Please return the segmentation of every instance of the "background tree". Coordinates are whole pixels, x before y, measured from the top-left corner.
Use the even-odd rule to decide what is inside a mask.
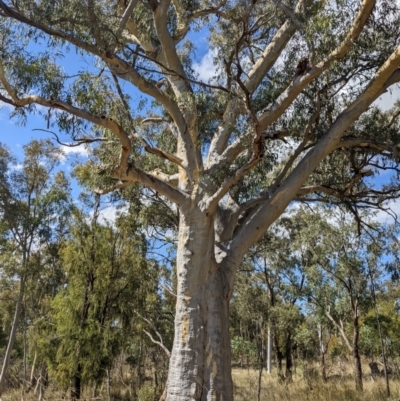
[[[144,239],[140,232],[140,227],[131,220],[125,221],[121,218],[114,229],[110,224],[102,225],[97,224],[96,210],[91,224],[86,221],[86,216],[77,211],[71,224],[70,238],[62,249],[62,262],[67,276],[66,285],[57,295],[52,303],[52,320],[49,327],[54,329],[47,336],[49,342],[47,347],[41,346],[52,373],[61,384],[68,385],[72,380],[72,399],[80,399],[82,385],[93,385],[101,382],[106,374],[109,379],[115,358],[128,347],[132,328],[131,322],[135,316],[135,310],[150,309],[157,299],[156,265],[152,270],[145,259],[146,249]]]
[[[20,169],[16,165],[17,161],[4,146],[0,144],[0,213],[2,217],[5,234],[6,247],[2,249],[2,258],[8,259],[6,263],[2,264],[2,274],[15,282],[17,277],[19,284],[18,294],[15,303],[15,309],[10,331],[7,349],[4,357],[0,379],[0,394],[4,389],[4,385],[11,354],[16,337],[21,310],[23,306],[25,291],[28,281],[35,278],[37,265],[31,254],[44,243],[50,245],[60,228],[69,208],[69,188],[63,172],[55,174],[54,170],[61,160],[62,152],[48,140],[43,141],[33,141],[24,147],[25,156]],[[24,379],[26,379],[26,369],[24,369]]]
[[[300,323],[302,319],[297,303],[300,299],[306,285],[306,272],[307,264],[301,251],[296,255],[293,246],[296,242],[297,231],[294,227],[297,222],[292,223],[287,219],[280,219],[275,229],[265,236],[263,240],[251,249],[248,255],[257,274],[257,278],[263,285],[263,289],[269,299],[269,323],[272,329],[273,345],[279,375],[283,379],[291,382],[293,361],[294,357],[292,353],[296,328]],[[282,362],[285,358],[285,374],[283,374]]]
[[[372,296],[370,292],[369,267],[371,259],[377,260],[382,257],[384,246],[381,235],[376,235],[372,237],[365,232],[359,237],[357,225],[349,220],[346,214],[339,215],[330,225],[324,218],[307,216],[307,229],[312,236],[315,231],[315,224],[324,229],[316,235],[312,252],[312,258],[313,268],[310,273],[310,287],[309,298],[326,316],[341,336],[344,343],[353,357],[356,389],[363,390],[362,371],[360,349],[360,331],[361,323],[360,318],[365,315],[372,306]],[[374,269],[374,273],[379,281],[379,270]],[[335,214],[329,216],[334,218]]]
[[[382,207],[384,200],[397,197],[399,186],[397,178],[382,188],[372,184],[371,177],[384,169],[397,170],[398,135],[397,108],[385,112],[371,105],[383,93],[400,79],[399,8],[393,1],[357,0],[334,3],[314,0],[283,3],[272,0],[218,2],[169,0],[121,1],[111,4],[99,0],[33,3],[27,0],[0,0],[1,52],[0,75],[1,89],[0,100],[15,107],[17,116],[24,118],[39,105],[49,110],[45,115],[48,126],[55,124],[79,143],[100,141],[86,170],[86,176],[100,193],[126,188],[136,183],[157,192],[179,210],[179,229],[177,253],[177,296],[174,345],[171,355],[166,400],[204,400],[211,397],[232,399],[228,306],[236,273],[246,251],[259,240],[293,200],[307,200],[346,204],[357,217],[359,207]],[[216,53],[217,77],[210,83],[199,83],[193,72],[192,47],[185,39],[191,27],[205,27],[209,33],[209,46]],[[105,74],[89,69],[71,78],[63,73],[59,57],[69,46],[91,56]],[[136,88],[152,100],[151,106],[142,108],[130,103],[129,90],[122,87],[123,82]],[[43,53],[28,46],[32,41],[47,41],[49,45]]]

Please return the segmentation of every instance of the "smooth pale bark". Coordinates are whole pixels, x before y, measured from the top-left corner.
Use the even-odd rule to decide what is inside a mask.
[[[31,372],[30,376],[29,385],[26,390],[26,394],[27,393],[32,389],[34,388],[37,382],[35,375],[36,362],[37,356],[37,352],[35,352],[34,357],[31,368]]]
[[[344,329],[342,320],[339,324],[332,316],[329,310],[326,311],[326,315],[331,321],[338,330],[342,337],[348,349],[351,353],[353,357],[354,369],[354,377],[357,391],[363,391],[363,386],[362,371],[361,358],[359,352],[359,333],[360,329],[359,325],[358,306],[358,302],[351,301],[353,317],[352,321],[353,327],[353,338],[351,343]]]
[[[45,388],[47,385],[47,371],[46,364],[42,364],[40,368],[39,374],[39,378],[34,378],[34,381],[36,381],[36,386],[34,392],[36,394],[38,394],[38,401],[42,401],[44,396]]]
[[[320,323],[318,326],[318,335],[319,343],[320,355],[321,371],[321,375],[324,381],[328,380],[327,379],[326,372],[325,357],[327,350],[327,346],[325,346],[323,339],[323,331],[322,326]]]
[[[271,374],[271,365],[272,347],[271,328],[270,323],[268,326],[268,331],[267,350],[267,373],[270,374]]]
[[[0,375],[0,398],[5,388],[6,377],[10,361],[11,353],[13,349],[14,344],[17,332],[17,327],[20,315],[23,297],[24,296],[25,280],[25,276],[20,277],[20,288],[18,297],[15,309],[13,321],[9,339],[6,351],[3,362],[2,369]]]
[[[177,262],[178,285],[175,324],[175,335],[168,376],[166,401],[232,400],[231,354],[229,332],[229,304],[230,292],[227,278],[223,270],[214,258],[214,240],[213,219],[197,209],[190,210],[182,210],[180,217],[179,240]]]

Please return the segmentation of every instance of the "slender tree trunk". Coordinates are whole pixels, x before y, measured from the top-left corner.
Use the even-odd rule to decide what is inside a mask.
[[[264,361],[262,357],[261,360],[259,369],[258,386],[257,397],[257,401],[261,401],[261,397],[262,379],[262,374],[264,367]]]
[[[42,364],[41,367],[40,371],[40,375],[37,382],[37,386],[39,390],[38,399],[38,401],[42,401],[44,396],[45,388],[47,384],[47,371],[46,364]],[[36,394],[36,390],[35,388],[35,392]]]
[[[327,381],[326,370],[325,356],[327,351],[327,348],[324,343],[323,338],[323,331],[322,326],[320,323],[318,326],[318,336],[320,348],[320,357],[321,369],[321,373],[322,377],[325,382]]]
[[[111,401],[111,370],[108,366],[107,371],[107,395],[108,401]]]
[[[282,367],[283,355],[280,349],[279,345],[279,341],[278,336],[276,332],[274,332],[273,335],[273,345],[276,361],[277,365],[278,375],[282,375],[282,371],[283,371]]]
[[[272,347],[271,328],[270,324],[269,322],[268,328],[268,332],[267,349],[267,373],[270,374],[271,374],[271,361]]]
[[[355,378],[356,388],[358,391],[362,391],[363,389],[362,368],[361,364],[361,360],[359,352],[359,327],[358,316],[355,316],[353,323],[354,327],[353,338],[353,352],[354,366]]]
[[[325,357],[325,353],[321,353],[321,375],[324,382],[328,381],[327,380],[326,372]]]
[[[389,399],[390,395],[390,386],[387,367],[386,349],[383,338],[382,333],[378,310],[377,306],[375,288],[375,284],[371,268],[369,268],[369,273],[371,284],[371,292],[373,300],[374,307],[376,318],[378,330],[381,346],[384,368],[384,372],[386,387],[386,394]],[[371,352],[371,358],[373,363],[373,352]]]
[[[71,399],[72,401],[79,400],[81,397],[81,371],[82,369],[80,364],[78,364],[77,372],[73,378],[72,377],[71,390]]]
[[[278,376],[283,379],[282,371],[282,367],[283,355],[280,349],[279,344],[278,336],[275,319],[269,319],[269,337],[272,344],[270,342],[270,346],[272,345],[274,351],[276,362]],[[267,263],[264,257],[264,275],[265,283],[268,289],[270,301],[270,306],[272,309],[275,305],[275,295],[273,286],[270,279],[270,274],[267,267]]]
[[[98,385],[96,381],[93,386],[92,393],[92,398],[97,398],[98,393],[97,386]]]
[[[178,277],[174,343],[171,355],[168,375],[166,401],[180,401],[233,400],[233,386],[231,374],[231,353],[229,331],[229,301],[230,295],[229,280],[223,269],[215,260],[213,223],[212,218],[203,215],[198,211],[191,212],[187,211],[180,214],[179,240],[177,258],[177,277]]]
[[[13,321],[9,339],[0,375],[0,398],[5,389],[6,377],[10,361],[11,353],[13,349],[14,344],[17,332],[17,328],[21,310],[22,302],[24,294],[25,280],[24,274],[20,279],[20,288],[18,297],[15,309]]]
[[[286,356],[286,365],[285,378],[288,382],[292,381],[292,368],[293,364],[292,353],[292,340],[290,330],[286,335],[286,353],[285,358]]]
[[[26,392],[27,378],[27,349],[26,328],[26,303],[24,303],[24,307],[25,313],[23,324],[23,373],[22,394],[24,398]]]
[[[264,369],[265,361],[265,355],[264,334],[264,330],[263,323],[261,320],[260,327],[261,347],[259,355],[260,355],[260,365],[259,369],[258,386],[258,390],[257,401],[261,401],[261,396],[262,378],[262,374]]]
[[[34,357],[31,368],[30,378],[29,382],[29,386],[27,386],[26,393],[30,392],[36,386],[37,382],[37,380],[35,376],[36,361],[37,357],[37,353],[35,351]]]

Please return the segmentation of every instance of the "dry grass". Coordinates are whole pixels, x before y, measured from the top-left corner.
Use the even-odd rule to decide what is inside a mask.
[[[305,380],[300,373],[293,375],[293,382],[288,384],[279,382],[278,378],[274,375],[271,376],[264,372],[262,376],[261,395],[259,400],[266,401],[374,401],[387,400],[384,380],[380,378],[372,380],[370,376],[365,376],[364,381],[364,391],[361,393],[355,391],[355,385],[352,377],[337,377],[325,383],[320,379],[316,378],[312,380]],[[235,401],[256,401],[258,393],[258,372],[253,370],[239,369],[233,369],[233,376],[235,391]],[[392,396],[389,400],[400,401],[400,382],[391,380],[390,384]]]
[[[385,390],[385,384],[382,378],[372,380],[370,375],[364,375],[364,393],[355,392],[355,385],[351,375],[342,377],[337,375],[326,383],[317,377],[307,380],[303,378],[302,372],[299,368],[293,376],[293,382],[288,384],[280,382],[275,374],[269,375],[264,371],[262,377],[261,394],[260,401],[381,401],[388,401]],[[235,401],[257,401],[258,387],[258,372],[252,369],[245,369],[233,368],[233,373]],[[49,401],[64,401],[68,398],[64,392],[47,389],[45,399]],[[390,384],[392,395],[390,401],[400,401],[400,380],[391,380]],[[2,397],[2,401],[22,401],[21,391],[16,390],[7,393]],[[153,397],[154,393],[149,382],[146,386],[148,390],[142,394],[138,401],[152,401],[158,399]],[[125,393],[125,397],[121,396],[123,392],[121,387],[118,397],[112,396],[112,400],[133,401],[133,397]],[[92,401],[105,401],[109,399],[104,392],[101,396],[94,398],[83,396],[81,400]],[[23,399],[27,401],[36,401],[38,396],[32,393],[26,395]]]

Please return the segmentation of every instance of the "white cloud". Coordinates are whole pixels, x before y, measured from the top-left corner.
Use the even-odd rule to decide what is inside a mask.
[[[104,223],[108,222],[110,223],[114,223],[117,217],[118,211],[120,214],[121,210],[122,209],[118,209],[114,206],[108,206],[108,207],[101,209],[99,213],[99,222],[104,224]]]
[[[198,79],[203,82],[207,83],[218,75],[222,76],[221,75],[222,71],[222,65],[220,60],[218,60],[218,49],[209,49],[207,53],[203,56],[200,62],[193,63],[193,69],[198,75]],[[244,72],[247,73],[250,71],[253,66],[253,64],[247,55],[242,57],[240,61],[241,66]],[[225,76],[224,72],[222,75]]]
[[[66,155],[76,155],[80,157],[88,157],[89,153],[88,149],[84,146],[86,145],[80,144],[82,145],[72,147],[63,145],[62,144],[61,148]]]
[[[23,164],[20,164],[18,163],[14,165],[11,167],[15,170],[21,170],[23,168]]]
[[[216,74],[219,66],[214,64],[214,59],[216,55],[216,50],[209,50],[197,64],[197,62],[193,64],[193,68],[195,72],[199,75],[199,80],[205,82],[209,82],[209,80],[213,78]]]
[[[393,106],[396,101],[400,99],[400,86],[398,85],[394,85],[396,86],[390,87],[388,91],[378,98],[374,103],[374,105],[377,105],[385,111],[389,109]]]
[[[98,216],[98,220],[97,220],[99,224],[104,224],[111,223],[113,226],[118,216],[122,214],[127,211],[127,206],[119,207],[113,205],[109,205],[111,206],[101,207],[100,208]],[[91,221],[93,217],[93,211],[90,211],[88,221]]]
[[[394,215],[399,216],[400,216],[400,199],[396,199],[387,203],[385,206],[386,208],[390,208],[389,213],[386,212],[382,210],[379,210],[375,217],[376,221],[382,224],[382,223],[391,224],[395,222],[394,217]]]

